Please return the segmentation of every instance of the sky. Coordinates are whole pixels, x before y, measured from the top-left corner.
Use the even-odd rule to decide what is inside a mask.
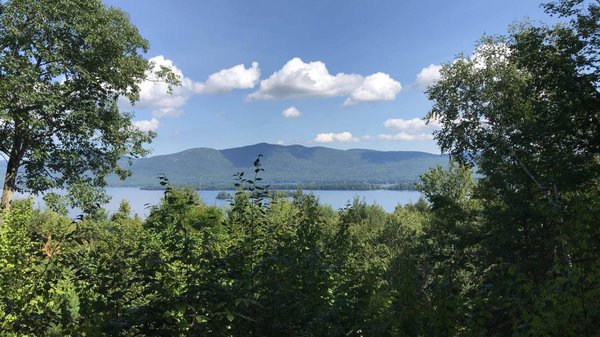
[[[133,107],[123,102],[121,108],[135,112],[134,125],[143,130],[154,130],[158,135],[149,146],[153,155],[173,153],[196,147],[229,148],[264,142],[287,145],[324,146],[341,149],[362,148],[381,150],[412,150],[439,153],[439,148],[431,137],[436,123],[425,124],[422,119],[431,107],[423,90],[438,79],[440,65],[451,61],[461,53],[472,54],[476,43],[483,35],[505,34],[510,24],[526,19],[535,23],[548,20],[538,1],[524,0],[373,0],[369,1],[331,0],[286,1],[282,0],[186,0],[159,1],[105,0],[105,4],[123,9],[151,45],[146,57],[156,64],[170,67],[183,79],[172,95],[167,94],[165,84],[143,82],[140,101]]]

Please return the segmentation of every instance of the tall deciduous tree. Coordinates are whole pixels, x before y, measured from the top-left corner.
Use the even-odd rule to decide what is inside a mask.
[[[598,305],[590,290],[597,287],[598,279],[590,274],[600,262],[598,238],[600,213],[600,93],[598,65],[600,5],[593,1],[566,0],[546,5],[547,10],[569,19],[555,26],[516,25],[506,37],[484,38],[472,56],[464,56],[442,67],[441,80],[427,91],[434,105],[427,117],[438,120],[442,127],[435,136],[443,150],[451,153],[456,160],[476,166],[482,175],[475,193],[481,199],[483,216],[481,231],[482,256],[480,270],[486,283],[494,286],[482,289],[482,308],[493,320],[484,319],[484,329],[503,335],[515,333],[514,326],[523,323],[527,335],[544,335],[536,328],[553,330],[533,324],[539,317],[526,313],[534,310],[531,304],[543,297],[559,295],[549,290],[546,295],[539,289],[551,289],[565,275],[573,280],[584,274],[587,278],[571,289],[573,298],[581,299],[557,326],[571,326],[576,335],[589,335],[597,316],[587,311],[587,307]],[[566,306],[557,305],[544,307],[544,315],[558,315]]]
[[[427,118],[438,118],[442,126],[436,137],[443,150],[448,151],[458,160],[477,165],[484,175],[481,186],[489,198],[498,199],[515,206],[510,209],[516,217],[508,222],[526,224],[530,209],[522,208],[528,203],[547,217],[549,222],[563,221],[557,213],[564,213],[570,192],[596,189],[595,181],[599,178],[600,138],[600,93],[598,85],[597,58],[592,51],[597,53],[598,45],[597,39],[586,38],[574,25],[559,25],[555,27],[535,27],[525,24],[518,27],[507,37],[484,39],[472,57],[462,57],[442,68],[442,80],[428,90],[428,94],[434,105]],[[560,243],[546,241],[548,252],[559,250]],[[546,222],[544,232],[557,238],[556,233],[550,234]],[[599,12],[596,7],[590,5],[590,12]],[[523,214],[516,214],[516,209],[522,209]]]
[[[40,192],[48,189],[74,185],[103,186],[105,176],[115,171],[123,179],[129,172],[118,164],[123,156],[137,157],[146,153],[142,145],[153,137],[152,133],[139,131],[131,125],[132,113],[120,111],[117,102],[120,96],[134,103],[139,97],[138,83],[153,74],[173,84],[179,80],[166,68],[156,69],[143,56],[149,45],[130,22],[127,14],[115,8],[105,6],[100,0],[10,0],[0,4],[0,150],[8,161],[0,207],[8,209],[14,191]]]

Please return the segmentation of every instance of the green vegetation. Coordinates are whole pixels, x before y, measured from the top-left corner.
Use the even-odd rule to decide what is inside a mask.
[[[490,210],[476,193],[480,187],[467,167],[452,163],[447,171],[440,167],[423,175],[420,189],[428,199],[396,209],[392,214],[358,200],[338,211],[320,205],[314,196],[295,192],[292,200],[273,196],[260,184],[260,175],[247,179],[238,175],[239,188],[229,210],[206,206],[191,189],[172,189],[165,177],[160,180],[166,191],[160,204],[153,206],[146,221],[129,215],[129,206],[124,202],[115,214],[108,215],[100,208],[73,221],[64,215],[66,209],[60,198],[47,198],[47,210],[33,210],[31,200],[16,201],[0,229],[0,317],[1,335],[14,336],[199,336],[406,336],[491,335],[498,330],[503,334],[536,335],[559,328],[564,335],[584,335],[584,331],[597,331],[600,312],[598,257],[583,258],[572,250],[571,266],[555,267],[535,284],[513,259],[520,251],[506,250],[486,234],[491,230],[485,214]],[[597,248],[589,237],[585,250]],[[527,266],[538,260],[520,260]],[[524,314],[525,304],[533,306]],[[492,255],[497,262],[488,264]],[[528,254],[537,254],[533,246]],[[263,170],[258,161],[256,171]]]
[[[287,191],[269,190],[271,191],[266,192],[266,197],[267,195],[270,199],[277,200],[283,198],[289,198],[293,197],[296,193],[302,193],[301,191],[297,192]],[[225,191],[221,191],[216,195],[215,199],[220,200],[233,200],[235,195]]]
[[[165,196],[145,220],[131,216],[127,202],[113,215],[98,207],[88,207],[76,221],[66,217],[68,202],[56,194],[46,196],[47,210],[33,210],[31,200],[16,201],[5,213],[0,231],[0,335],[7,336],[600,336],[600,86],[599,57],[600,7],[597,3],[566,0],[545,6],[550,13],[564,17],[567,22],[555,27],[518,25],[505,37],[483,38],[475,55],[443,66],[441,80],[427,91],[434,107],[427,117],[438,119],[443,128],[435,135],[443,150],[453,157],[446,168],[439,166],[421,175],[418,188],[426,198],[388,213],[358,200],[338,211],[320,205],[316,197],[296,192],[291,200],[270,193],[263,180],[262,156],[255,160],[250,176],[241,172],[235,175],[236,192],[228,209],[205,206],[191,189],[175,189],[164,175],[159,181]],[[474,181],[472,168],[476,167],[481,178]],[[78,199],[95,200],[82,191]]]
[[[325,182],[303,183],[290,183],[284,184],[280,183],[270,184],[269,185],[272,190],[294,190],[298,189],[305,190],[335,190],[339,191],[346,190],[416,190],[416,185],[418,181],[408,181],[400,183],[390,184],[379,184],[360,182]],[[234,188],[234,184],[231,182],[227,183],[203,184],[199,186],[182,185],[174,184],[174,186],[191,188],[197,190],[230,190]],[[139,187],[143,190],[163,190],[166,188],[157,183],[152,185]]]
[[[148,42],[141,37],[137,29],[129,21],[127,14],[114,8],[107,7],[99,0],[73,0],[65,1],[43,0],[12,0],[0,2],[0,152],[7,161],[0,209],[9,208],[14,191],[37,192],[66,187],[76,196],[87,190],[86,196],[95,196],[93,202],[103,200],[100,187],[105,186],[105,177],[114,171],[122,180],[130,173],[118,165],[122,156],[139,157],[148,153],[141,146],[152,139],[153,133],[141,132],[132,126],[130,113],[119,111],[117,100],[121,97],[134,103],[139,97],[138,83],[151,75],[176,85],[179,81],[168,68],[157,69],[141,55],[148,50]],[[81,200],[75,200],[74,206],[90,207]]]

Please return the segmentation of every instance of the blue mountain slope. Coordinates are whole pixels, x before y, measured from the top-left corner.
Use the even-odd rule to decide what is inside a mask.
[[[274,184],[317,183],[329,182],[344,183],[362,182],[378,184],[416,181],[421,174],[431,167],[447,164],[447,156],[413,151],[381,151],[358,149],[340,150],[323,147],[308,147],[297,145],[285,146],[262,143],[242,147],[220,150],[205,148],[196,148],[177,153],[135,160],[132,166],[133,176],[123,182],[116,179],[109,179],[112,186],[143,186],[158,185],[157,174],[165,174],[173,183],[197,186],[233,182],[233,174],[241,171],[252,173],[252,164],[259,154],[263,155],[262,161],[265,171],[262,176],[266,182]]]

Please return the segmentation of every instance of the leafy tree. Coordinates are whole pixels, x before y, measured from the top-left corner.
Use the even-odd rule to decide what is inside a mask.
[[[397,207],[394,212],[387,217],[380,239],[385,245],[389,251],[390,259],[389,266],[385,278],[388,285],[389,307],[387,318],[390,334],[394,336],[414,336],[430,334],[431,329],[425,322],[425,318],[431,311],[427,299],[429,294],[425,290],[425,285],[430,274],[422,254],[423,228],[429,217],[428,206],[423,199],[417,204]]]
[[[134,103],[139,97],[138,83],[151,75],[155,80],[161,79],[173,84],[178,82],[176,76],[166,68],[155,69],[142,55],[148,50],[148,42],[142,38],[125,13],[115,8],[105,6],[100,0],[66,0],[62,1],[42,0],[10,0],[0,4],[0,151],[8,158],[1,203],[1,209],[8,209],[14,191],[28,191],[34,193],[67,185],[92,186],[103,186],[105,176],[114,171],[123,179],[129,172],[118,165],[123,156],[137,157],[145,154],[142,144],[151,140],[153,134],[136,130],[131,123],[131,113],[120,111],[116,103],[121,96]]]
[[[329,246],[334,248],[330,253],[332,261],[332,288],[334,305],[330,312],[331,328],[330,334],[352,336],[386,336],[386,318],[384,314],[388,309],[390,302],[386,295],[386,287],[387,281],[384,276],[389,263],[389,252],[385,245],[378,240],[384,227],[385,213],[379,205],[369,205],[355,197],[353,202],[340,211],[338,230]]]
[[[435,135],[439,145],[459,162],[476,167],[481,175],[474,192],[482,206],[480,250],[478,271],[482,282],[479,295],[471,302],[478,313],[470,327],[474,333],[480,328],[479,334],[518,335],[588,335],[596,329],[597,311],[588,308],[598,306],[594,291],[600,280],[592,271],[600,263],[598,237],[598,182],[600,178],[600,91],[598,83],[598,30],[599,6],[595,2],[561,1],[545,6],[550,11],[570,19],[554,27],[523,24],[513,27],[508,37],[484,37],[471,57],[462,56],[452,63],[443,66],[441,80],[427,91],[434,106],[426,118],[438,120],[443,128]],[[548,319],[558,322],[551,331],[542,323]],[[559,289],[571,296],[562,296],[555,292]],[[579,298],[577,302],[566,299]]]
[[[469,309],[468,305],[470,297],[480,284],[476,274],[480,255],[479,220],[480,210],[478,201],[474,195],[475,183],[470,169],[451,161],[446,171],[439,167],[430,170],[421,176],[422,182],[418,187],[430,203],[430,216],[424,222],[417,246],[412,250],[420,262],[422,282],[426,295],[422,304],[426,309],[423,317],[430,334],[436,336],[455,336],[461,328],[470,324]]]

